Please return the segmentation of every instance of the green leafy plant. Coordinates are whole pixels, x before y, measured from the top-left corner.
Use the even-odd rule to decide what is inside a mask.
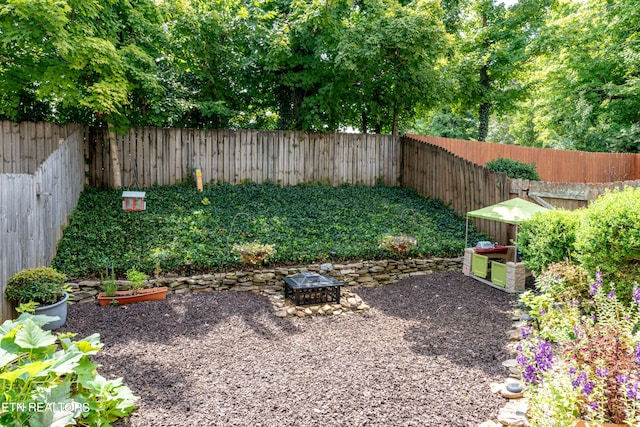
[[[126,271],[127,280],[130,282],[131,289],[135,291],[140,290],[144,288],[144,284],[148,277],[145,273],[141,272],[134,268],[132,268]]]
[[[54,335],[49,331],[42,330],[42,326],[57,318],[23,313],[15,320],[7,320],[0,327],[1,344],[0,371],[0,406],[10,409],[0,413],[0,425],[58,426],[76,425],[85,426],[109,426],[113,422],[127,415],[134,409],[136,398],[130,389],[122,383],[122,379],[108,380],[97,373],[98,366],[89,359],[102,348],[98,333],[77,341],[72,340],[74,334]]]
[[[538,213],[532,219],[521,224],[519,229],[517,246],[522,255],[526,267],[538,274],[547,268],[550,264],[573,260],[575,256],[575,248],[576,232],[580,224],[580,220],[584,210],[569,211],[558,209]]]
[[[267,261],[275,252],[275,246],[270,244],[262,244],[255,242],[250,243],[234,244],[232,250],[235,253],[241,258],[244,263],[251,264],[258,264]]]
[[[578,260],[592,276],[597,270],[602,272],[606,284],[614,282],[616,287],[616,294],[624,301],[630,301],[632,289],[640,280],[640,188],[626,188],[625,190],[608,192],[597,199],[586,210],[580,226],[576,231],[575,244]]]
[[[40,267],[31,269],[25,269],[9,278],[5,292],[7,299],[16,304],[25,303],[31,301],[44,305],[54,304],[63,298],[65,292],[69,293],[70,289],[65,283],[66,279],[65,275],[50,267]]]
[[[536,181],[540,181],[540,178],[536,170],[536,163],[526,163],[511,159],[499,157],[499,158],[488,162],[485,164],[485,168],[497,172],[506,173],[509,178],[518,179],[523,179]]]
[[[406,235],[398,235],[386,234],[380,238],[379,243],[379,247],[394,252],[392,253],[401,254],[406,253],[408,250],[417,245],[417,241],[414,237]]]
[[[614,290],[608,291],[603,284],[602,275],[598,273],[594,282],[589,285],[591,298],[582,305],[589,310],[584,312],[570,334],[555,331],[555,336],[565,336],[554,346],[541,335],[545,327],[554,328],[553,324],[541,325],[537,332],[528,327],[523,328],[523,339],[518,346],[518,362],[521,366],[531,407],[530,418],[532,425],[557,426],[570,425],[569,420],[579,418],[595,423],[614,423],[637,425],[640,420],[640,380],[637,375],[640,365],[640,337],[636,331],[640,325],[640,288],[634,288],[631,306],[626,305],[618,299]],[[532,312],[538,307],[532,307]]]
[[[536,288],[539,292],[548,295],[553,301],[568,303],[576,302],[589,297],[589,289],[588,272],[580,265],[576,265],[565,261],[548,265],[541,274],[536,277],[535,284]]]
[[[116,295],[117,289],[118,291],[118,286],[115,279],[115,273],[113,269],[109,269],[111,270],[106,273],[106,279],[101,273],[101,277],[100,284],[101,282],[101,287],[106,297],[110,297]]]

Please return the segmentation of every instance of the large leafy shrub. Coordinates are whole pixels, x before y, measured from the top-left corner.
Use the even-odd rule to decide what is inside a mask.
[[[102,348],[98,333],[77,341],[71,339],[72,334],[55,336],[49,331],[43,330],[41,326],[56,318],[48,316],[35,316],[24,313],[16,320],[7,320],[0,327],[0,405],[4,409],[0,414],[0,426],[41,426],[62,427],[70,425],[91,426],[110,426],[112,422],[129,414],[133,409],[136,398],[128,387],[122,384],[122,379],[107,380],[96,372],[98,366],[89,359]]]
[[[32,301],[45,305],[54,304],[62,298],[66,289],[65,282],[66,276],[49,267],[37,267],[39,268],[26,269],[19,272],[9,278],[5,293],[8,300],[16,304],[25,303]]]
[[[526,163],[507,158],[501,158],[490,161],[485,164],[485,168],[497,172],[506,173],[509,178],[531,180],[536,181],[540,181],[540,178],[537,172],[535,163]]]
[[[575,250],[576,229],[580,226],[580,219],[583,210],[570,211],[564,210],[550,210],[535,215],[532,219],[521,224],[518,236],[517,246],[522,255],[526,267],[537,274],[546,269],[547,265],[573,259]]]
[[[627,188],[605,193],[593,202],[586,211],[576,234],[575,247],[578,253],[578,261],[594,276],[596,269],[602,272],[605,284],[615,281],[618,295],[625,301],[630,301],[633,286],[634,282],[640,282],[640,188]]]

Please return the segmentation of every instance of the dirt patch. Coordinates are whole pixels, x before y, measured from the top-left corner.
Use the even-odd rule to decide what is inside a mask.
[[[437,273],[408,279],[384,287],[354,290],[371,308],[369,312],[301,318],[277,318],[266,296],[248,292],[227,291],[172,295],[165,300],[115,307],[99,307],[93,304],[70,305],[66,330],[86,335],[99,331],[105,347],[94,359],[102,365],[100,372],[108,378],[121,376],[140,398],[138,409],[127,419],[119,422],[119,426],[420,426],[473,426],[495,417],[505,400],[490,392],[489,383],[502,380],[505,371],[500,363],[509,357],[506,349],[513,296],[484,285],[459,273]]]

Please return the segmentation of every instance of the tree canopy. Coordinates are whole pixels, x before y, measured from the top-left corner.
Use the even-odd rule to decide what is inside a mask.
[[[520,0],[508,3],[496,0],[216,0],[0,0],[0,119],[100,123],[123,129],[131,125],[189,127],[285,129],[329,131],[346,129],[386,133],[408,131],[517,144],[587,150],[640,152],[640,0],[613,2],[605,0]]]

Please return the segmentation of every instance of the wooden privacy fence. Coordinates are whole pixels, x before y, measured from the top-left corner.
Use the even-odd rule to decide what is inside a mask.
[[[51,123],[39,122],[35,123],[27,122],[18,123],[7,121],[0,121],[0,173],[34,174],[39,166],[73,133],[78,130],[78,125],[56,125]]]
[[[577,151],[534,148],[503,144],[461,140],[429,136],[408,135],[408,137],[441,147],[454,154],[476,164],[483,166],[488,162],[501,157],[536,164],[536,169],[543,181],[562,182],[600,183],[636,180],[640,179],[640,154],[594,153]]]
[[[440,147],[427,143],[421,138],[415,138],[411,136],[403,136],[402,141],[402,185],[416,189],[419,193],[428,197],[440,199],[450,206],[460,215],[465,215],[469,211],[478,209],[498,203],[510,198],[510,181],[506,174],[493,172],[460,157],[452,154]],[[485,220],[474,220],[477,229],[494,237],[501,243],[506,243],[513,237],[510,225]]]
[[[5,300],[4,293],[8,278],[23,269],[49,265],[55,254],[57,243],[62,234],[62,228],[75,207],[84,185],[85,178],[84,174],[85,168],[83,131],[81,126],[64,126],[57,129],[53,126],[32,123],[33,127],[22,124],[17,129],[29,129],[25,136],[17,135],[15,124],[2,122],[3,135],[11,135],[10,150],[2,153],[10,153],[11,157],[5,156],[3,160],[10,158],[10,164],[23,166],[28,170],[37,159],[51,147],[56,149],[32,172],[0,173],[0,300],[2,304],[2,318],[6,319],[12,316],[12,306]],[[26,145],[44,145],[44,148],[32,147],[26,150],[14,150],[13,138],[17,136]],[[34,137],[33,129],[49,129],[47,138]],[[65,140],[60,145],[58,137],[65,134]],[[0,144],[0,149],[6,148],[7,139]],[[7,123],[11,130],[6,132]]]
[[[345,183],[398,185],[400,148],[398,138],[388,135],[296,132],[292,131],[212,130],[151,128],[133,128],[125,135],[117,138],[121,167],[122,185],[126,187],[148,187],[154,185],[166,186],[179,182],[198,168],[202,170],[203,182],[224,182],[236,184],[248,181],[259,183],[269,180],[282,185],[293,185],[304,182],[321,182],[335,185]],[[99,128],[92,128],[89,133],[89,177],[91,186],[114,186],[106,132]]]

